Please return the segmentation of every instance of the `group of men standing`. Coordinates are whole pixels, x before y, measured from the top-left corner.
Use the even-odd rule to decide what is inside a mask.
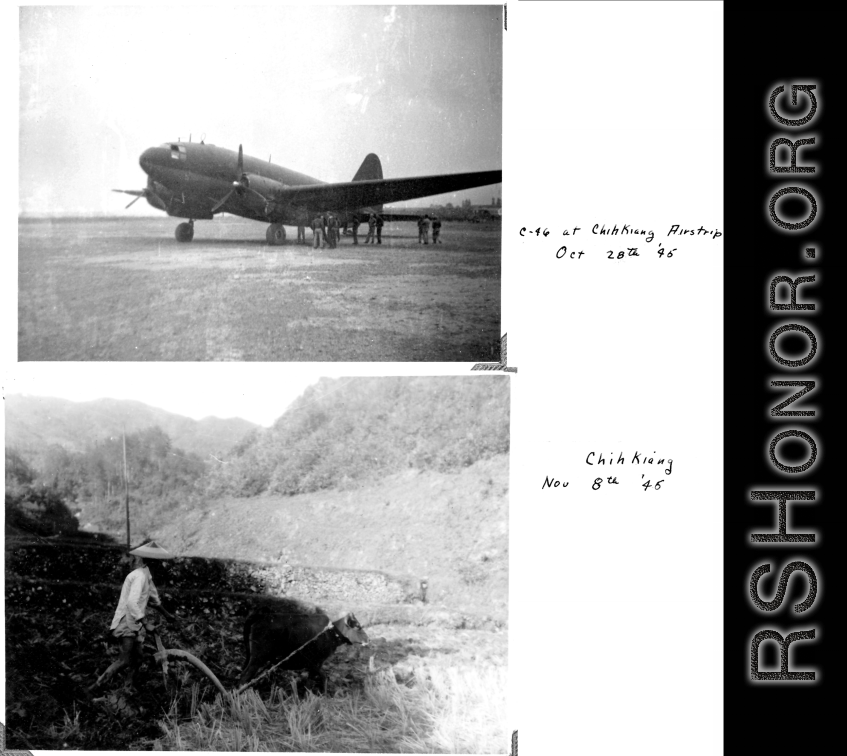
[[[340,240],[341,228],[337,214],[329,212],[316,215],[310,224],[313,232],[313,245],[315,249],[328,247],[334,250]],[[441,220],[436,216],[426,214],[418,219],[419,243],[429,244],[430,232],[433,244],[441,243],[440,235],[441,227]],[[384,225],[384,220],[380,214],[371,212],[366,221],[368,229],[363,244],[382,244],[382,229]],[[358,230],[361,222],[358,216],[355,216],[343,226],[345,234],[352,233],[353,245],[358,245]],[[298,225],[298,243],[306,244],[305,225]]]
[[[340,235],[338,220],[334,214],[328,212],[317,216],[312,220],[311,227],[313,231],[314,248],[321,248],[325,247],[336,248]]]
[[[338,217],[330,212],[316,215],[310,224],[313,232],[313,245],[314,249],[327,247],[335,249],[340,240],[341,230]],[[380,214],[371,213],[367,219],[368,233],[363,243],[382,243],[382,229],[384,225],[384,221]],[[343,226],[345,233],[352,232],[354,246],[358,244],[358,231],[360,223],[359,216],[355,216]],[[305,226],[298,226],[298,243],[305,243]]]
[[[382,230],[384,221],[381,215],[374,213],[370,213],[367,220],[368,226],[368,231],[365,239],[364,244],[375,243],[382,244]],[[354,218],[353,223],[353,228],[354,244],[357,244],[357,234],[358,218]]]
[[[435,214],[431,217],[427,214],[417,220],[419,235],[419,243],[428,244],[430,235],[430,228],[432,232],[432,240],[433,244],[441,243],[440,236],[441,222]]]

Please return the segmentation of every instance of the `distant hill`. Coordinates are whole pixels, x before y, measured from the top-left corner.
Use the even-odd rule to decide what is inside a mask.
[[[221,419],[212,416],[198,421],[138,402],[129,400],[101,399],[85,402],[75,402],[58,398],[10,394],[5,400],[6,445],[15,448],[28,459],[37,460],[46,448],[55,443],[72,452],[82,452],[88,445],[119,434],[125,429],[128,433],[156,426],[162,429],[171,439],[175,447],[207,457],[210,453],[219,457],[259,426],[240,418]]]
[[[270,428],[252,429],[227,451],[203,465],[169,453],[168,444],[156,432],[140,431],[130,450],[132,538],[154,537],[178,555],[276,560],[282,565],[383,571],[416,579],[429,577],[432,602],[505,617],[507,612],[510,377],[473,375],[444,377],[394,377],[322,379],[308,388]],[[124,419],[156,425],[187,450],[168,422],[176,417],[135,402],[100,401],[77,405],[56,400],[9,397],[7,432],[13,438],[26,420],[32,431],[30,443],[80,443],[83,430],[99,439],[109,432],[117,434]],[[83,532],[100,531],[120,542],[125,525],[123,507],[113,505],[122,492],[119,443],[102,449],[102,465],[94,452],[65,466],[59,454],[48,479],[68,484],[69,502]],[[97,471],[118,471],[108,478]]]
[[[509,380],[507,376],[459,376],[451,377],[396,377],[323,379],[308,388],[269,429],[261,429],[233,448],[221,464],[211,469],[209,494],[248,497],[263,493],[293,495],[334,488],[346,488],[359,483],[410,470],[452,472],[509,451]]]

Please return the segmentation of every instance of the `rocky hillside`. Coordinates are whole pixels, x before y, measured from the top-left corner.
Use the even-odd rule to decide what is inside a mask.
[[[323,379],[306,390],[270,429],[259,430],[233,449],[210,473],[209,494],[245,497],[265,493],[292,495],[336,488],[342,489],[407,471],[453,472],[509,451],[509,376],[488,376]]]
[[[272,495],[243,499],[227,496],[162,524],[160,537],[182,553],[231,558],[261,558],[296,565],[328,565],[356,569],[370,569],[429,578],[431,600],[455,608],[489,612],[505,620],[507,611],[508,563],[508,455],[500,455],[453,473],[408,471],[345,490],[324,491],[288,497]]]

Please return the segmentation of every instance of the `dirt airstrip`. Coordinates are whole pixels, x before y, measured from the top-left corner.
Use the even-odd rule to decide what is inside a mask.
[[[336,249],[312,249],[311,231],[307,231],[308,246],[296,245],[296,228],[287,228],[288,242],[275,248],[265,243],[264,225],[231,217],[196,223],[194,242],[180,245],[174,238],[175,218],[22,221],[19,225],[18,288],[18,360],[75,361],[496,361],[500,329],[500,224],[444,223],[440,245],[419,245],[414,222],[386,223],[382,245],[357,246],[346,236]]]

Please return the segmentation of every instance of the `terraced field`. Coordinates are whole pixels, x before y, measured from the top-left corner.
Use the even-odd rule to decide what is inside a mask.
[[[354,602],[357,616],[366,627],[371,644],[340,649],[324,664],[329,683],[328,696],[292,695],[297,672],[279,672],[230,703],[222,701],[209,681],[192,667],[172,662],[166,678],[152,659],[152,642],[134,695],[124,693],[117,679],[89,697],[84,690],[118,653],[105,636],[122,580],[119,548],[14,538],[6,542],[6,735],[9,748],[48,749],[125,749],[317,751],[344,752],[494,752],[504,743],[507,634],[504,621],[401,597],[390,603],[379,589],[370,603],[364,593]],[[169,566],[179,587],[163,584],[162,599],[181,619],[160,629],[167,647],[187,649],[202,659],[227,688],[233,688],[245,660],[241,630],[245,616],[259,603],[275,603],[274,592],[250,564],[191,557]],[[358,572],[348,577],[366,591],[385,582],[378,573],[371,582]],[[75,579],[61,579],[63,566]]]

